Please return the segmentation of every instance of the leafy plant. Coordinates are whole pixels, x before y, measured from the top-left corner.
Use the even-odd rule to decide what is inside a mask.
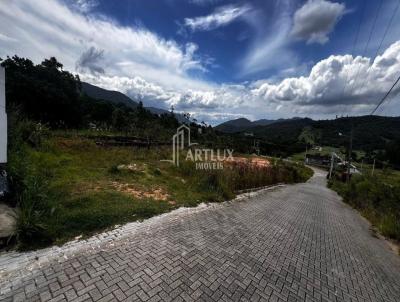
[[[386,176],[381,174],[377,177],[373,177],[366,175],[357,175],[352,178],[349,184],[344,183],[335,180],[331,180],[328,185],[342,196],[345,201],[357,209],[377,227],[382,234],[390,238],[400,240],[400,177]]]

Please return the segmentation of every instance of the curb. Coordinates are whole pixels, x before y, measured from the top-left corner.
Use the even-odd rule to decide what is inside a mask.
[[[277,183],[277,184],[265,186],[253,188],[241,190],[236,191],[235,193],[239,195],[242,194],[246,193],[259,191],[268,189],[272,189],[278,187],[282,187],[286,185],[283,183]]]

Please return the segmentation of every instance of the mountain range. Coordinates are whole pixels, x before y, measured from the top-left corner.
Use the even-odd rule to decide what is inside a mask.
[[[251,121],[245,118],[240,118],[228,121],[220,124],[213,128],[221,132],[227,133],[231,133],[240,132],[253,127],[260,126],[265,126],[270,125],[274,123],[285,121],[288,121],[300,119],[301,118],[295,117],[288,119],[280,119],[274,120],[266,119],[262,119],[254,121]]]
[[[102,100],[108,101],[112,103],[117,104],[121,103],[132,109],[136,108],[138,106],[138,102],[135,101],[126,95],[118,91],[108,90],[85,82],[81,82],[82,92],[86,94],[93,99]],[[166,114],[170,112],[169,110],[153,107],[144,107],[152,113],[157,115]],[[175,116],[178,121],[181,122],[187,121],[182,114],[176,113],[175,112]]]
[[[303,118],[295,117],[287,119],[262,119],[253,121],[243,118],[228,121],[218,125],[214,129],[222,133],[238,136],[243,136],[246,132],[263,141],[278,146],[293,146],[300,143],[299,136],[305,129],[315,137],[315,143],[327,146],[342,146],[348,144],[348,140],[352,127],[354,139],[353,143],[354,147],[364,150],[372,150],[381,149],[389,142],[400,138],[400,117],[394,117],[372,116],[363,116],[333,119],[331,120],[313,120],[309,118]],[[121,103],[132,108],[136,108],[139,104],[126,95],[120,92],[108,90],[83,82],[82,83],[82,92],[95,99],[108,101],[116,104]],[[154,114],[161,115],[170,111],[154,107],[144,107]],[[176,113],[175,116],[179,122],[188,122],[182,114]]]
[[[81,82],[81,84],[82,92],[88,95],[89,97],[100,100],[104,100],[117,104],[121,103],[133,109],[137,107],[139,103],[135,101],[130,98],[124,94],[118,91],[107,90],[91,84],[85,82]]]
[[[348,146],[351,133],[353,131],[353,147],[364,151],[384,149],[387,143],[399,140],[400,136],[400,117],[392,117],[365,115],[366,116],[345,117],[329,120],[313,120],[309,118],[299,118],[275,120],[261,126],[259,121],[251,122],[245,119],[229,121],[215,127],[215,129],[230,135],[241,136],[251,133],[255,139],[279,146],[292,146],[300,143],[300,136],[305,130],[312,136],[315,143],[324,146]]]

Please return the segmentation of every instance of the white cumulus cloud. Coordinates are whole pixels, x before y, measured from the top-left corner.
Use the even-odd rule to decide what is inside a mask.
[[[295,115],[317,117],[331,116],[342,111],[354,114],[368,114],[375,106],[379,100],[389,89],[399,75],[400,65],[400,41],[394,43],[372,62],[370,58],[366,57],[346,55],[331,56],[315,64],[307,76],[287,78],[278,82],[270,82],[266,79],[244,84],[230,84],[212,85],[201,87],[196,85],[183,89],[178,89],[156,84],[138,76],[128,77],[84,74],[80,75],[83,80],[108,89],[122,91],[134,99],[140,96],[148,106],[153,106],[168,109],[172,105],[179,111],[191,112],[195,117],[214,123],[229,118],[244,116],[251,119],[267,117],[289,117]],[[400,84],[393,92],[392,97],[400,94]]]
[[[43,0],[34,2],[29,0],[14,0],[12,1],[0,1],[0,57],[16,54],[31,59],[37,63],[53,55],[62,62],[66,70],[78,72],[82,80],[104,88],[123,92],[135,99],[140,96],[146,105],[167,109],[172,105],[179,111],[191,112],[206,120],[216,123],[218,119],[243,116],[250,118],[272,118],[305,115],[321,117],[337,112],[343,106],[357,113],[368,113],[394,82],[400,69],[400,41],[392,44],[372,62],[369,57],[331,56],[315,64],[307,76],[287,78],[281,81],[272,81],[262,78],[257,81],[238,84],[218,84],[202,80],[192,75],[192,71],[203,72],[207,70],[207,64],[199,54],[198,46],[190,41],[180,44],[173,40],[167,40],[146,29],[138,27],[125,27],[103,16],[84,14],[57,0]],[[292,15],[283,14],[278,17],[282,21],[280,38],[259,38],[253,48],[267,42],[272,42],[258,52],[254,51],[247,58],[249,68],[257,71],[259,66],[268,61],[278,61],[274,54],[293,59],[289,54],[284,52],[285,35],[290,29],[290,22]],[[290,1],[285,0],[285,7],[290,6]],[[399,85],[394,91],[394,95],[399,92]],[[270,30],[280,29],[278,24]]]
[[[1,38],[0,57],[17,54],[31,59],[37,63],[50,56],[54,56],[62,62],[66,69],[73,70],[80,63],[86,63],[86,67],[97,67],[98,72],[102,68],[107,75],[130,76],[139,75],[145,79],[159,84],[183,87],[193,86],[197,81],[189,79],[187,72],[193,70],[203,71],[206,69],[196,54],[197,46],[192,43],[180,45],[173,40],[167,40],[144,28],[136,27],[125,27],[103,16],[82,14],[66,4],[58,0],[43,0],[39,1],[21,0],[13,1],[0,1],[0,30],[3,37],[12,37],[12,40]],[[103,55],[94,52],[88,53],[90,49],[102,50]]]
[[[296,11],[294,15],[293,26],[291,33],[295,38],[305,40],[309,43],[318,43],[323,44],[330,40],[329,39],[328,35],[332,32],[337,22],[338,22],[345,12],[345,6],[344,4],[332,2],[324,0],[308,0],[301,8]]]
[[[371,109],[392,85],[399,75],[400,65],[400,41],[392,44],[383,54],[379,56],[372,62],[370,58],[358,56],[353,58],[351,55],[331,56],[319,62],[313,66],[309,75],[305,77],[289,78],[285,79],[277,84],[264,83],[252,90],[254,94],[263,98],[264,100],[283,104],[288,103],[301,107],[322,106],[326,108],[344,105],[350,107],[362,107],[366,110]],[[400,86],[393,91],[393,96],[399,92]]]

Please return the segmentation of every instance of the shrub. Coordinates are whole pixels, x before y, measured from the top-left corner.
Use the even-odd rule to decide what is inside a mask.
[[[377,227],[382,234],[390,238],[400,240],[400,185],[398,181],[389,178],[364,176],[360,175],[355,175],[351,180],[349,185],[336,180],[330,181],[328,185],[342,196],[345,201],[358,210]]]

